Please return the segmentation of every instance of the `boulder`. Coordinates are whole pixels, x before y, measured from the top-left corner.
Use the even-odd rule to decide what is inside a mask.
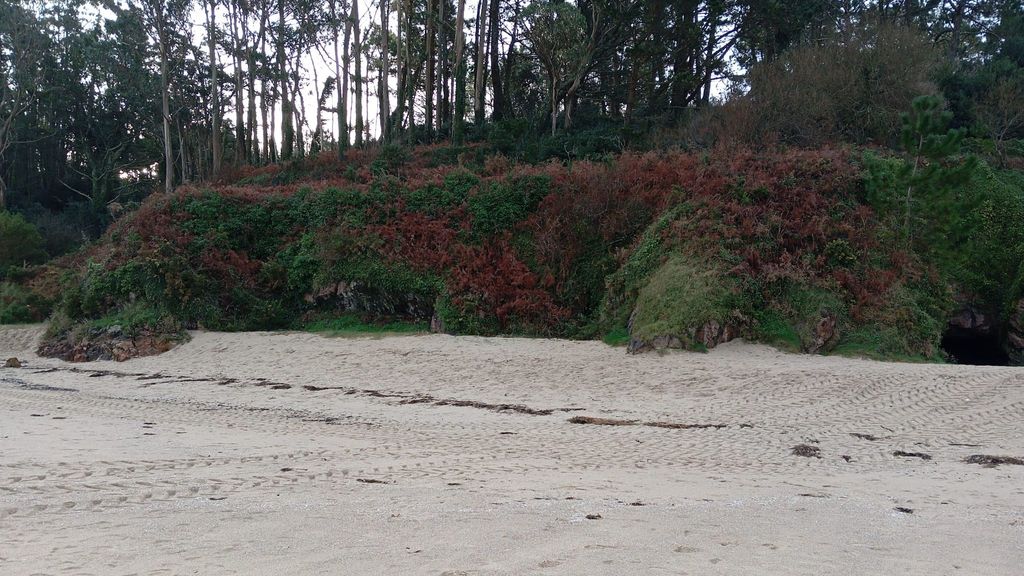
[[[812,330],[811,340],[806,344],[806,352],[814,354],[827,351],[833,347],[839,341],[839,334],[836,317],[831,314],[826,313],[821,317]]]

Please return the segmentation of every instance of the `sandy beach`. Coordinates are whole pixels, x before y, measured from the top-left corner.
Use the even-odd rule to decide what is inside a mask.
[[[25,366],[0,369],[0,574],[440,574],[943,575],[1019,575],[1024,568],[1024,465],[987,466],[965,462],[970,455],[1024,456],[1024,369],[902,364],[785,354],[766,347],[731,342],[707,354],[678,352],[632,356],[598,342],[432,336],[329,338],[303,333],[195,333],[191,342],[163,355],[124,362],[72,364],[34,356],[40,326],[0,328],[0,361],[16,355]]]

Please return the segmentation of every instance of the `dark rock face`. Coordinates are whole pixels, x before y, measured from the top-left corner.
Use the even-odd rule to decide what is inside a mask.
[[[838,343],[840,335],[838,329],[836,317],[830,314],[824,314],[815,325],[812,331],[812,340],[806,344],[806,352],[814,354],[828,351]]]
[[[971,332],[980,335],[991,335],[995,333],[995,324],[993,319],[969,305],[964,305],[953,315],[949,321],[950,328]]]
[[[708,350],[720,344],[733,340],[742,336],[743,319],[737,314],[734,318],[735,322],[723,323],[712,320],[695,329],[691,329],[688,334],[680,335],[660,335],[648,340],[632,337],[627,346],[627,353],[640,353],[653,350],[676,349],[693,349],[702,346]],[[632,317],[628,326],[632,332]]]
[[[1006,365],[1008,360],[1006,352],[1000,340],[1002,327],[995,316],[981,312],[969,303],[963,303],[949,319],[941,343],[942,348],[950,360],[958,364],[981,365]]]
[[[1011,307],[1007,324],[1007,330],[1004,348],[1009,358],[1009,364],[1019,366],[1024,364],[1024,298],[1021,298]]]
[[[381,317],[399,317],[420,320],[429,320],[434,314],[434,297],[415,293],[389,292],[370,287],[358,281],[341,281],[318,290],[305,296],[306,301],[319,307],[334,308],[341,310],[368,314]]]
[[[37,353],[42,356],[59,358],[66,361],[81,362],[100,360],[113,360],[121,362],[132,358],[159,354],[169,350],[184,340],[183,336],[153,333],[145,330],[133,336],[125,335],[120,328],[116,326],[108,329],[93,329],[82,335],[66,333],[40,343]]]
[[[430,333],[436,333],[443,334],[447,333],[447,328],[443,319],[436,312],[431,316],[430,323]]]

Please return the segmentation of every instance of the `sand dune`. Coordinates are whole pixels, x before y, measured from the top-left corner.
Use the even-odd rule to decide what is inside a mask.
[[[768,348],[733,342],[707,354],[678,353],[631,356],[597,342],[431,336],[348,339],[293,333],[197,333],[191,342],[166,354],[122,363],[72,364],[36,357],[32,351],[42,327],[0,328],[0,360],[17,355],[26,366],[0,373],[0,574],[751,574],[940,574],[1017,575],[1024,565],[1024,466],[985,467],[963,461],[974,453],[1024,457],[1024,369],[899,364],[784,354]],[[793,455],[797,444],[819,449],[819,458]]]

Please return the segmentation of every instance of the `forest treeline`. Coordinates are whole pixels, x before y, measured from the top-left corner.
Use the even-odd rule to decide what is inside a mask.
[[[942,93],[955,124],[988,141],[998,156],[1024,133],[1024,8],[1015,0],[581,0],[577,2],[501,0],[211,0],[0,0],[0,205],[21,214],[43,232],[49,255],[58,255],[99,234],[112,217],[156,189],[216,178],[242,165],[260,165],[378,142],[409,144],[491,138],[506,143],[506,153],[533,161],[549,156],[572,157],[629,148],[793,145],[814,146],[829,142],[894,144],[899,132],[899,115],[918,94]]]

